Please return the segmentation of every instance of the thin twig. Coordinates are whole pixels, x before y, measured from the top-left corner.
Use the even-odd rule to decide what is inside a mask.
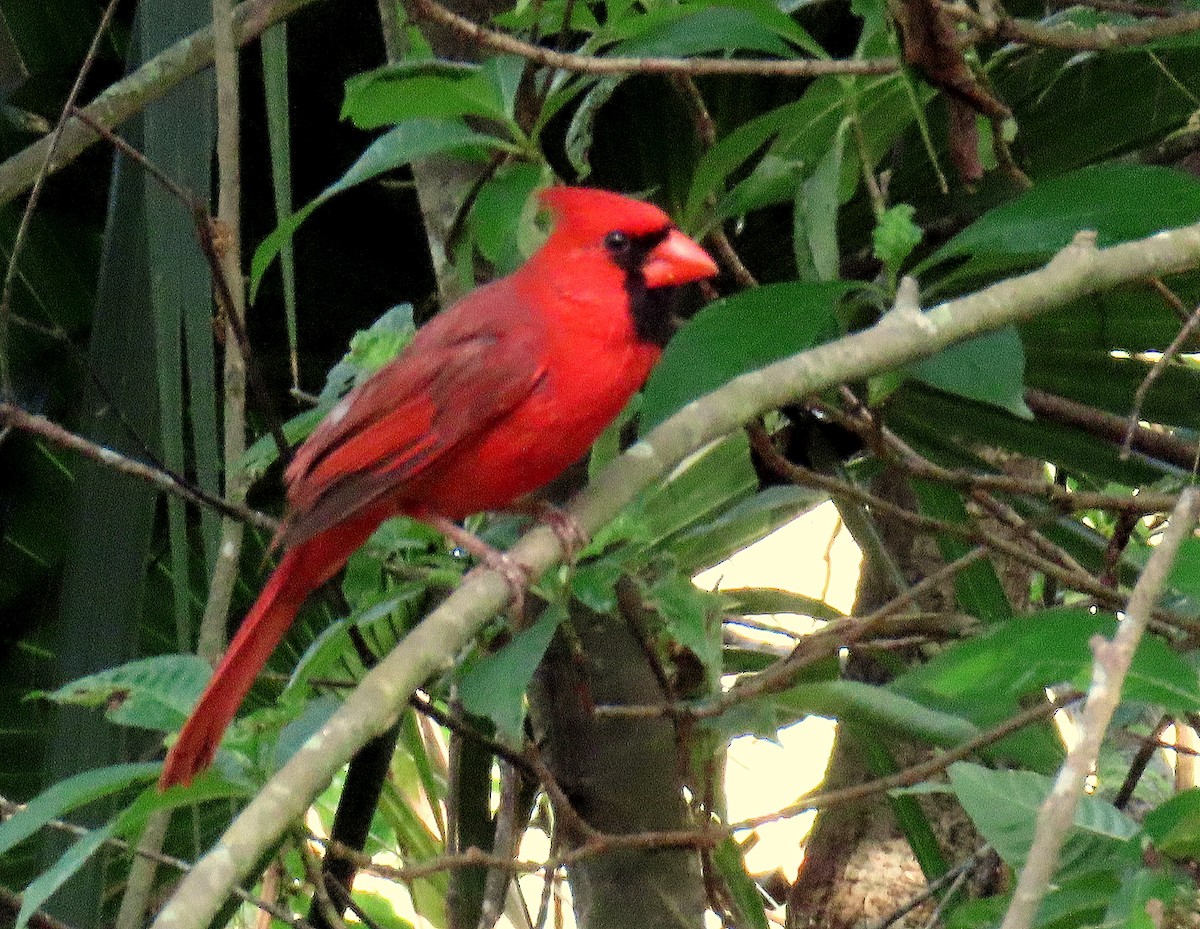
[[[824,75],[868,75],[893,73],[900,67],[896,58],[882,58],[863,60],[828,60],[797,59],[775,60],[708,58],[637,58],[564,53],[528,43],[507,34],[485,27],[455,13],[433,0],[409,0],[409,8],[414,17],[432,20],[456,31],[478,44],[508,54],[516,55],[544,66],[576,73],[607,75],[629,74],[744,75],[803,78]]]
[[[250,524],[273,533],[278,527],[278,521],[272,517],[241,504],[234,504],[209,494],[168,470],[148,465],[84,438],[41,416],[34,415],[12,404],[0,402],[0,424],[18,429],[46,440],[55,446],[78,454],[104,466],[148,483],[161,491],[176,495],[188,502],[215,510],[228,518]]]
[[[1041,47],[1078,51],[1098,51],[1140,45],[1193,32],[1200,29],[1200,13],[1188,12],[1152,21],[1126,25],[1107,24],[1093,29],[1084,29],[1071,24],[1049,26],[1021,19],[1007,18],[1000,19],[993,30],[980,14],[964,2],[943,3],[943,8],[953,17],[983,30],[1001,40]]]
[[[1182,350],[1184,345],[1200,327],[1200,305],[1190,315],[1167,348],[1151,367],[1135,391],[1132,408],[1128,416],[1129,424],[1120,452],[1120,460],[1128,460],[1131,452],[1136,428],[1141,418],[1141,412],[1147,395],[1151,387],[1164,373]]]
[[[224,436],[223,449],[226,499],[237,505],[244,501],[249,481],[240,461],[245,451],[246,429],[245,415],[246,361],[236,333],[244,333],[245,295],[241,266],[240,100],[237,49],[230,0],[212,0],[214,66],[217,90],[217,164],[218,182],[217,239],[214,235],[213,249],[220,263],[214,278],[228,301],[222,308],[230,335],[225,344],[223,377],[224,415]],[[197,654],[214,665],[224,649],[229,606],[241,559],[242,524],[224,519],[204,612],[199,627]]]
[[[1109,723],[1119,703],[1122,687],[1137,647],[1149,623],[1151,612],[1184,539],[1190,537],[1200,510],[1200,489],[1185,489],[1165,531],[1134,588],[1126,614],[1111,642],[1098,635],[1091,642],[1094,658],[1091,684],[1079,721],[1079,740],[1069,751],[1053,787],[1035,818],[1035,837],[1000,929],[1029,929],[1058,866],[1060,850],[1073,823],[1075,811],[1087,779],[1096,762]]]

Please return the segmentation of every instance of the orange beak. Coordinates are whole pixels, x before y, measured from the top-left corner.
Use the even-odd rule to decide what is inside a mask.
[[[718,272],[717,266],[711,257],[694,241],[676,229],[672,229],[666,238],[650,252],[642,268],[647,286],[651,288],[685,284],[715,276]]]

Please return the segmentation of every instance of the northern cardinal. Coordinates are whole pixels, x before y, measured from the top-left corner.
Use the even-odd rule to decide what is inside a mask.
[[[642,385],[671,332],[672,294],[677,286],[710,277],[718,271],[710,256],[653,205],[595,189],[554,187],[540,195],[557,222],[547,242],[515,273],[479,288],[423,326],[402,354],[341,400],[297,452],[286,471],[288,511],[275,541],[287,551],[238,631],[166,759],[159,788],[189,782],[212,761],[221,738],[262,667],[310,593],[336,573],[384,519],[401,514],[425,521],[486,556],[454,523],[475,512],[502,509],[554,479],[584,453]]]

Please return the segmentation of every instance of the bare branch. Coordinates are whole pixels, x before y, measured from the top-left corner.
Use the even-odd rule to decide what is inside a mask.
[[[1052,790],[1036,816],[1034,839],[1001,929],[1029,929],[1058,866],[1060,850],[1071,828],[1080,796],[1097,760],[1107,727],[1120,701],[1122,686],[1138,645],[1149,623],[1151,611],[1159,596],[1182,542],[1191,535],[1200,511],[1200,489],[1185,489],[1159,545],[1154,551],[1134,589],[1128,611],[1110,642],[1097,635],[1091,642],[1094,657],[1092,680],[1079,722],[1079,742],[1069,751]]]
[[[215,510],[227,517],[251,524],[273,533],[278,527],[278,521],[272,517],[240,504],[233,504],[208,494],[171,472],[150,466],[127,457],[111,449],[92,442],[43,417],[32,414],[12,404],[0,402],[0,424],[38,436],[58,447],[81,455],[99,464],[148,483],[160,490],[180,497],[188,502]]]

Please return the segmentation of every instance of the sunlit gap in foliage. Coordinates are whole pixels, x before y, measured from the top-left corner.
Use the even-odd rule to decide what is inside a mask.
[[[694,582],[705,590],[771,586],[823,600],[844,613],[852,611],[861,564],[861,554],[830,502],[789,523],[720,564],[697,575]],[[767,813],[787,805],[822,781],[829,758],[836,728],[833,721],[812,717],[779,731],[777,742],[746,736],[734,740],[729,747],[726,766],[727,815],[732,822]],[[790,883],[803,859],[803,845],[816,814],[807,813],[737,836],[740,843],[750,839],[753,845],[746,853],[747,868],[753,875],[781,870]],[[796,614],[771,614],[769,623],[795,634],[811,633],[823,624],[809,617]],[[781,638],[766,631],[757,634],[764,641]],[[757,631],[748,628],[746,636],[755,636]]]

